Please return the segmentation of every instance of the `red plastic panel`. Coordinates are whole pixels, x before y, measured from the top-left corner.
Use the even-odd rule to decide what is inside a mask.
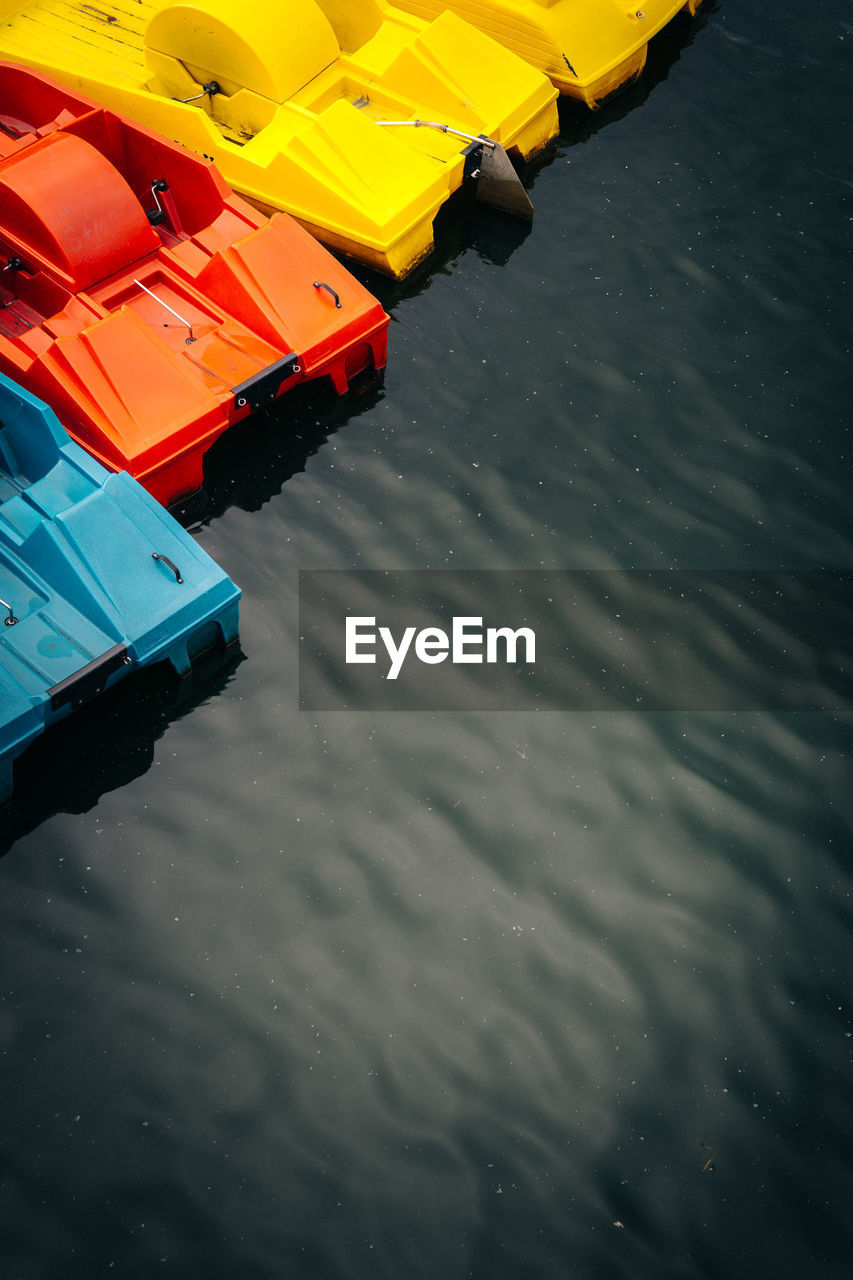
[[[85,290],[159,248],[159,241],[134,193],[112,164],[88,143],[70,134],[55,133],[5,161],[0,168],[0,229],[19,243],[25,256],[28,251],[66,276],[73,290]]]

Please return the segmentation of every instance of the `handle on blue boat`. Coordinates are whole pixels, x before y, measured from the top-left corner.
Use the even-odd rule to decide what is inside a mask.
[[[166,556],[156,552],[152,552],[152,558],[157,561],[161,561],[169,567],[175,575],[176,580],[180,585],[184,581],[177,566]]]
[[[318,289],[322,289],[327,291],[331,295],[334,300],[336,308],[340,309],[342,305],[340,301],[339,296],[335,290],[331,286],[324,282],[314,281],[312,286]]]
[[[8,615],[4,620],[6,626],[12,626],[17,624],[18,620],[14,613],[12,606],[0,598],[0,604],[8,610]]]

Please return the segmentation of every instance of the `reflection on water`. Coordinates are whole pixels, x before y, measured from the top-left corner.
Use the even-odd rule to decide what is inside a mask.
[[[204,488],[174,505],[171,513],[187,526],[209,521],[235,505],[247,511],[257,510],[282,490],[284,484],[299,472],[304,471],[309,458],[324,446],[330,437],[361,414],[374,409],[383,396],[384,373],[369,372],[355,381],[346,395],[338,397],[326,383],[305,384],[242,422],[220,437],[205,457]]]
[[[144,669],[47,731],[16,761],[14,800],[0,814],[0,856],[25,833],[38,827],[51,813],[88,813],[104,793],[120,788],[148,771],[154,758],[154,744],[169,724],[222,691],[242,657],[237,653],[225,659],[213,652],[198,659],[192,674],[181,681],[168,663]]]
[[[650,54],[651,76],[589,120],[564,113],[564,136],[531,176],[536,222],[515,240],[496,217],[465,209],[427,272],[385,298],[393,313],[387,379],[355,405],[313,393],[287,410],[290,435],[270,416],[231,435],[213,460],[206,508],[184,518],[242,589],[242,662],[182,713],[147,694],[116,707],[110,731],[74,734],[33,781],[31,820],[2,860],[0,1044],[3,1274],[22,1280],[128,1277],[507,1280],[848,1276],[850,1250],[851,882],[850,699],[810,712],[298,712],[298,571],[308,569],[850,571],[845,316],[847,198],[837,148],[850,112],[845,16],[836,0],[804,21],[789,0],[764,13],[706,0],[695,27],[681,22]],[[39,800],[39,778],[68,779],[63,799]],[[757,653],[750,637],[732,630],[733,661]]]

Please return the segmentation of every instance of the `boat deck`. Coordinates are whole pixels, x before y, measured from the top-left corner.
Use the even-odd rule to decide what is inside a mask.
[[[10,50],[17,49],[23,61],[30,61],[29,53],[35,46],[39,49],[40,61],[74,72],[84,72],[88,63],[100,73],[107,64],[111,75],[134,84],[145,78],[144,31],[158,6],[145,0],[126,0],[122,3],[103,0],[96,4],[69,0],[35,0],[5,22],[4,42]]]
[[[3,33],[4,54],[29,65],[50,69],[62,79],[89,90],[104,78],[133,92],[143,89],[152,76],[145,59],[144,34],[150,20],[162,5],[146,0],[101,0],[99,4],[82,3],[77,0],[36,0],[5,21]],[[242,146],[253,135],[244,130],[234,129],[210,112],[212,120],[225,139]]]
[[[406,273],[432,249],[433,223],[439,208],[466,179],[464,140],[486,135],[523,158],[535,153],[558,131],[552,86],[540,75],[448,12],[427,25],[391,9],[377,30],[353,48],[325,16],[326,0],[293,0],[284,16],[264,0],[217,0],[208,7],[157,0],[0,0],[0,57],[36,69],[218,164],[227,182],[265,213],[284,208],[327,244],[398,276]],[[409,123],[436,120],[462,132],[462,138],[442,129],[376,128],[376,123]]]

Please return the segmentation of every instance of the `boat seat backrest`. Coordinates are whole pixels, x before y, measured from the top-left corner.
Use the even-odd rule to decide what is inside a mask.
[[[51,411],[5,375],[0,374],[0,471],[15,477],[26,477],[25,484],[31,484],[44,477],[56,464],[60,456],[60,446],[67,441],[67,436]]]
[[[53,268],[63,275],[73,292],[83,291],[157,249],[160,242],[133,191],[119,172],[97,149],[74,135],[56,132],[0,164],[0,228],[20,245],[23,256],[32,258],[30,265]]]
[[[375,0],[359,0],[355,3],[351,0],[316,0],[318,7],[322,10],[333,29],[341,50],[347,54],[354,53],[379,30],[383,20],[383,12]]]
[[[179,61],[199,84],[215,80],[229,94],[245,89],[279,104],[285,102],[340,57],[340,50],[334,31],[315,0],[284,0],[283,4],[265,0],[204,0],[204,4],[176,3],[159,10],[148,23],[144,36],[146,50]]]

